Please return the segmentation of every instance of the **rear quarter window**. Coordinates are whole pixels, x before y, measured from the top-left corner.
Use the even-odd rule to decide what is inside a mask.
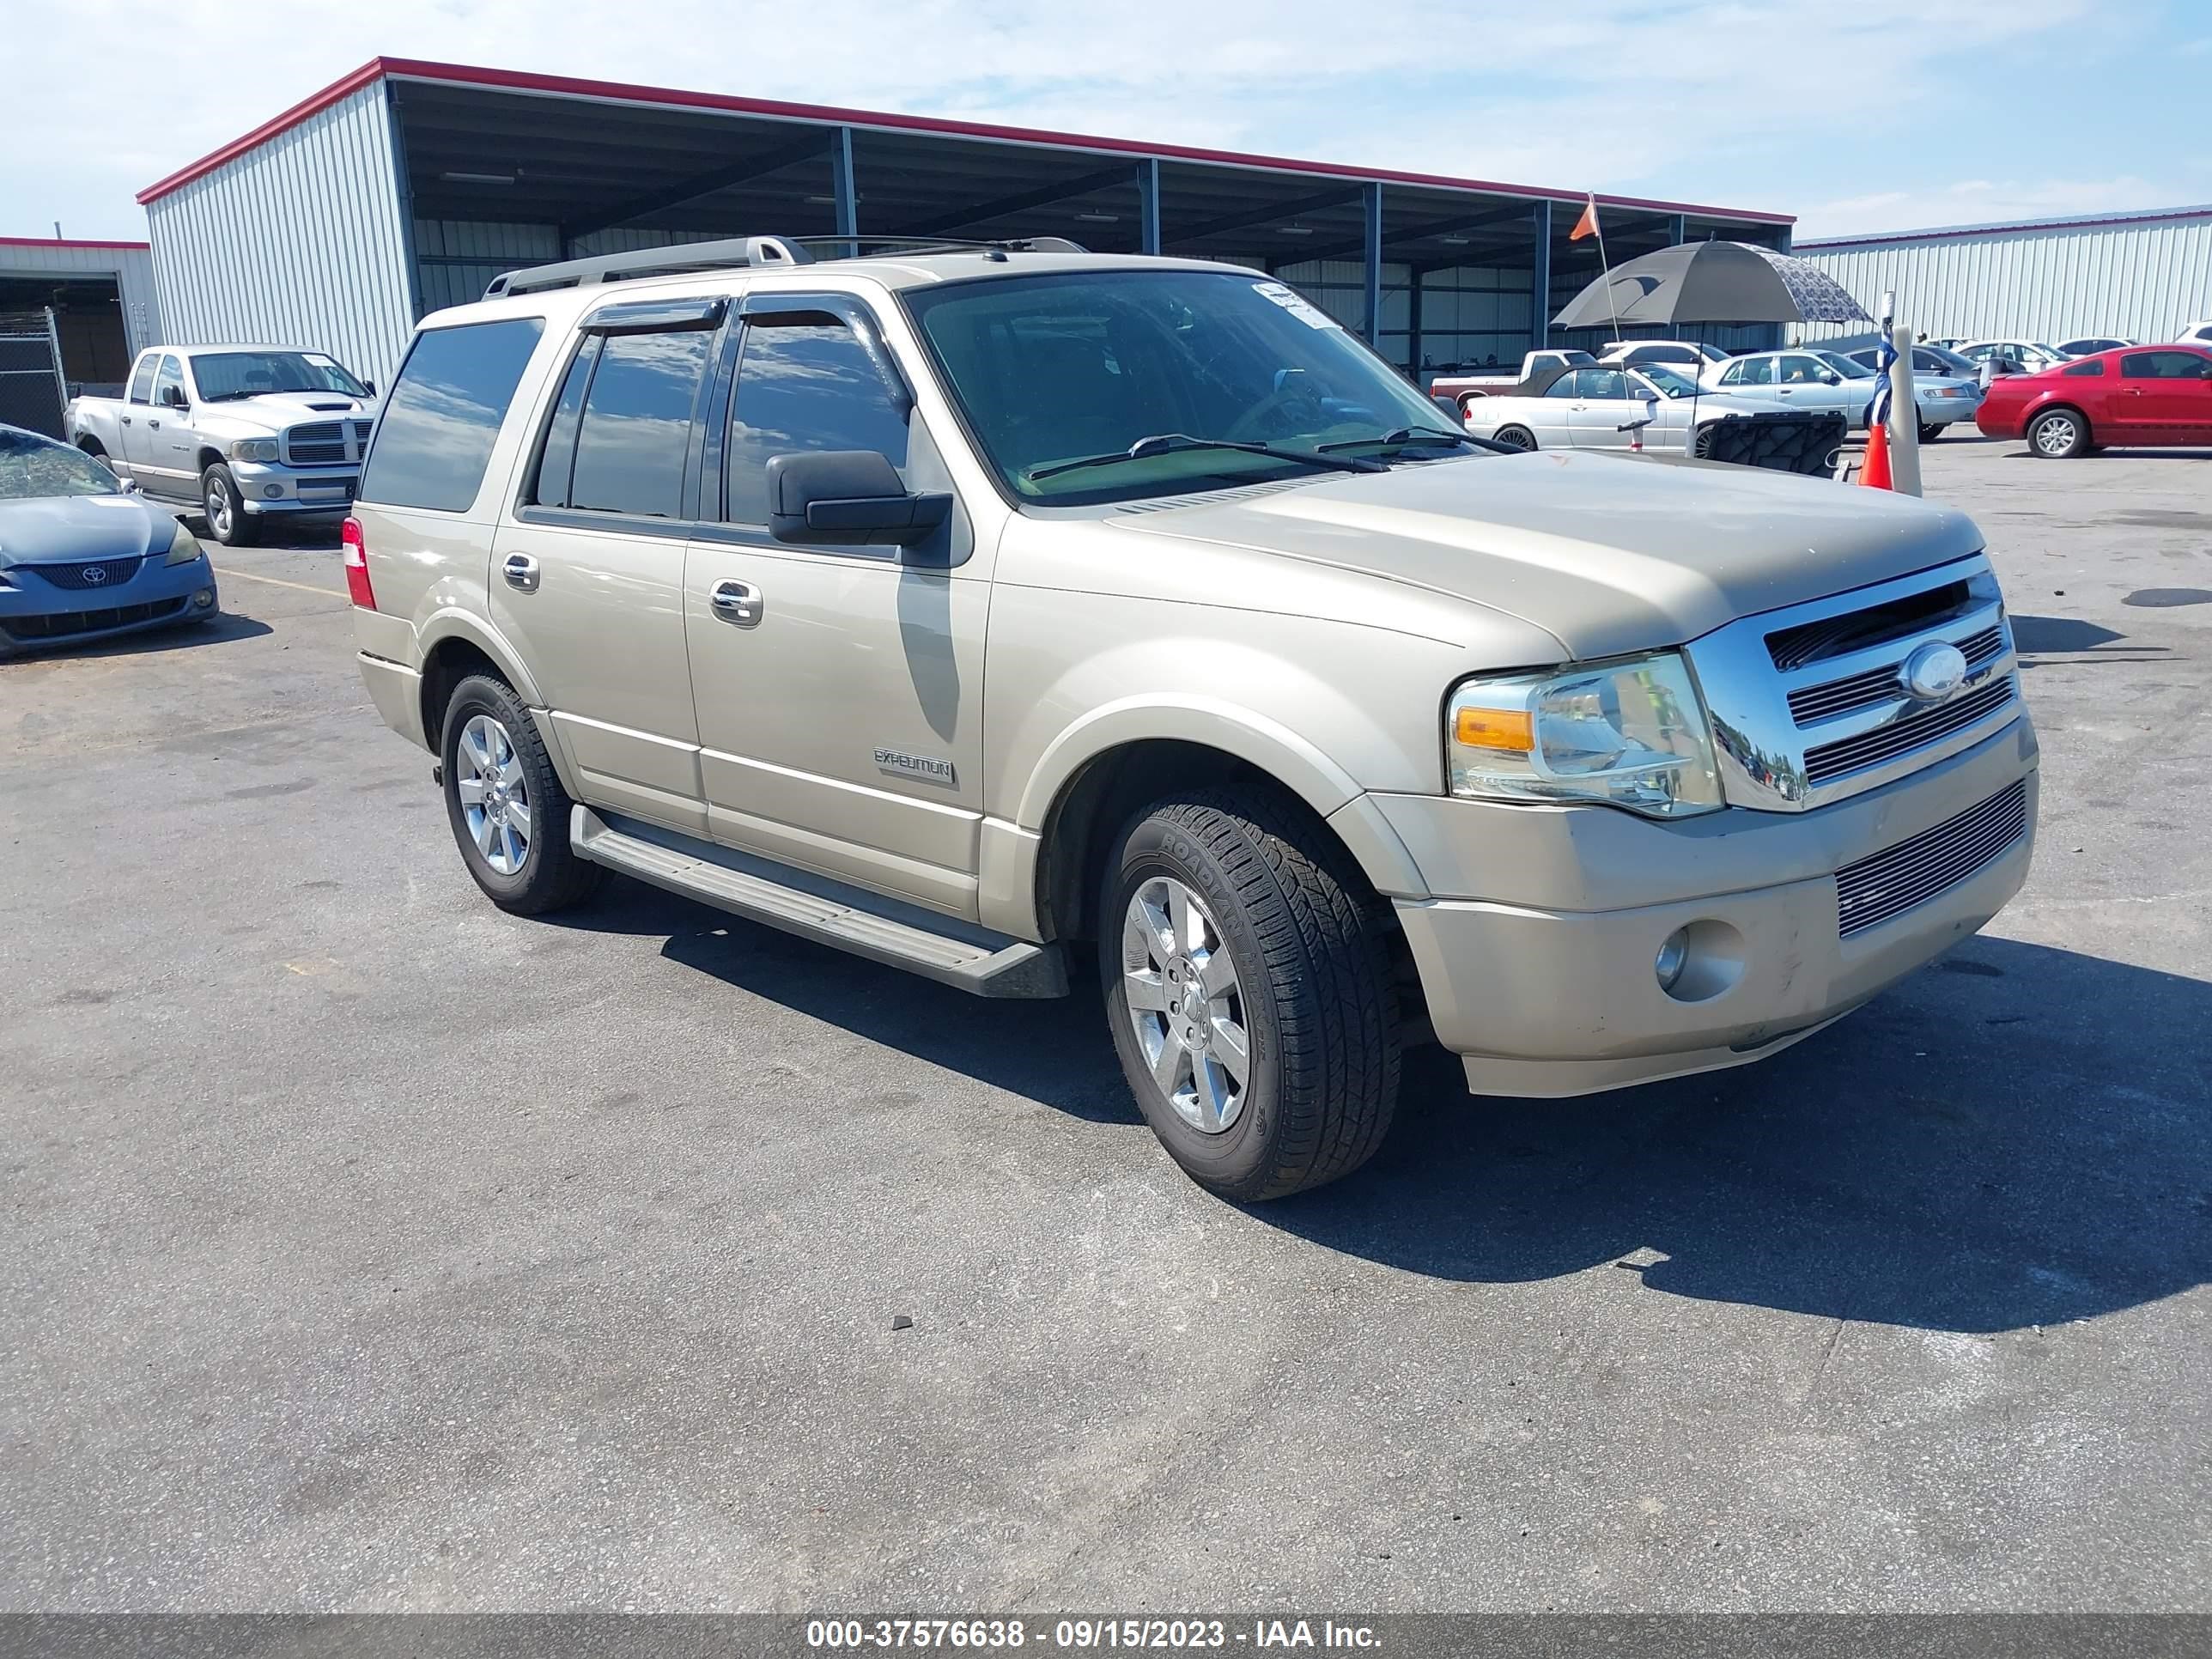
[[[2092,359],[2068,365],[2063,372],[2064,375],[2071,377],[2101,376],[2106,373],[2103,361]]]
[[[418,336],[390,391],[361,483],[360,499],[379,504],[459,512],[472,506],[518,383],[544,331],[543,318],[517,318],[425,331]]]

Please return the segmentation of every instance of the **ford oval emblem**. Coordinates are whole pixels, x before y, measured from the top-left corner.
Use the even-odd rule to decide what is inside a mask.
[[[1909,656],[1904,666],[1903,678],[1905,689],[1913,698],[1929,702],[1943,701],[1960,689],[1966,677],[1968,666],[1964,654],[1955,646],[1946,642],[1932,642],[1921,646]]]
[[[108,580],[108,572],[105,566],[94,563],[85,566],[82,571],[82,579],[88,586],[103,584]]]

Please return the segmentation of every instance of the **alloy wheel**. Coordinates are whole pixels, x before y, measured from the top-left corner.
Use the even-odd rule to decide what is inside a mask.
[[[487,866],[502,877],[519,874],[530,855],[531,815],[526,781],[510,735],[502,724],[487,714],[476,714],[465,725],[456,751],[456,790],[468,830]]]
[[[1131,897],[1125,915],[1121,951],[1124,1000],[1138,1045],[1164,1097],[1180,1117],[1203,1133],[1218,1134],[1231,1129],[1243,1111],[1250,1072],[1249,1041],[1239,979],[1218,924],[1198,894],[1176,878],[1158,875],[1143,882]]]

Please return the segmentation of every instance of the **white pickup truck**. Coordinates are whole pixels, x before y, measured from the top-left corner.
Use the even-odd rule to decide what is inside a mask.
[[[252,543],[268,519],[283,516],[342,516],[351,506],[375,415],[374,389],[324,352],[280,346],[213,345],[149,348],[137,357],[123,398],[80,397],[70,403],[64,416],[70,441],[158,500],[198,508],[215,538],[228,546]]]
[[[1487,369],[1473,373],[1450,373],[1437,375],[1430,387],[1431,397],[1441,405],[1454,407],[1464,416],[1468,402],[1474,398],[1520,392],[1536,396],[1567,370],[1597,362],[1590,353],[1580,349],[1540,349],[1527,352],[1518,370]]]

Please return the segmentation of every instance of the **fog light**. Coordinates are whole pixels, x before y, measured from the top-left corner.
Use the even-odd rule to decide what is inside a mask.
[[[1662,989],[1671,991],[1680,979],[1688,960],[1688,947],[1683,931],[1679,929],[1666,939],[1659,948],[1655,959],[1655,970]]]
[[[276,483],[267,483],[263,488],[264,499],[273,500],[280,499],[283,493],[282,485]]]
[[[192,597],[192,603],[195,608],[203,610],[213,607],[216,597],[214,588],[204,588],[196,592]]]

